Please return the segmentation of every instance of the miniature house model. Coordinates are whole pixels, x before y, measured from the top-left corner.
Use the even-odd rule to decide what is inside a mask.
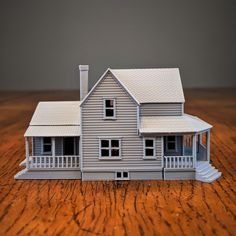
[[[88,65],[80,65],[80,101],[63,102],[39,102],[25,135],[26,159],[20,164],[26,168],[16,174],[15,179],[71,179],[94,180],[171,180],[194,179],[205,182],[212,182],[222,174],[210,164],[210,133],[211,125],[196,117],[184,113],[184,96],[179,72],[177,68],[157,69],[107,69],[92,89],[88,93]]]

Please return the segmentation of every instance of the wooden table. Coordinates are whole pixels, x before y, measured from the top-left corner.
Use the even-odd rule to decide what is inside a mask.
[[[202,235],[236,235],[236,226],[235,221],[236,211],[235,178],[236,158],[235,153],[236,135],[235,131],[236,119],[236,90],[230,89],[224,90],[217,89],[213,90],[186,90],[186,112],[196,115],[214,125],[211,135],[211,159],[215,167],[224,174],[219,180],[211,184],[194,181],[141,181],[119,182],[82,182],[78,180],[49,180],[17,181],[12,178],[20,169],[19,164],[24,158],[24,142],[23,135],[38,101],[53,100],[75,100],[79,99],[79,93],[75,91],[59,92],[0,92],[0,235],[84,235]]]

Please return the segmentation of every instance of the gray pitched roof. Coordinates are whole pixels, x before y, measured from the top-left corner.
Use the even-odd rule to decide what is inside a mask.
[[[30,125],[80,125],[80,102],[78,101],[64,101],[60,102],[42,102],[38,103],[38,105],[35,111],[31,120]]]
[[[151,133],[193,133],[207,130],[208,129],[212,128],[212,126],[206,122],[195,116],[187,115],[189,114],[185,114],[181,116],[145,116],[141,117],[140,129],[139,129],[141,134],[146,133],[146,134]]]
[[[25,137],[40,136],[40,137],[53,136],[55,137],[60,136],[80,136],[80,102],[76,101],[70,102],[72,101],[66,102],[40,102],[37,107],[35,111],[31,120],[30,125],[25,133]]]
[[[159,69],[110,69],[111,73],[115,76],[133,97],[140,103],[172,103],[185,102],[184,97],[182,85],[180,76],[178,68],[163,68]]]

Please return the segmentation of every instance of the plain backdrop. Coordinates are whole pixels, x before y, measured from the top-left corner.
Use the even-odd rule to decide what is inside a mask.
[[[90,88],[96,82],[107,67],[114,68],[145,68],[168,67],[179,67],[184,87],[236,87],[235,69],[236,65],[236,0],[230,0],[146,0],[45,0],[0,0],[0,90],[28,90],[79,89],[78,70],[77,64],[90,64],[89,81]]]

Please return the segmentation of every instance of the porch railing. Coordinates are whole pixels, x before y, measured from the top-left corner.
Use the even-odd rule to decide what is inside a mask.
[[[164,156],[165,164],[165,168],[174,169],[181,169],[194,168],[195,166],[193,156]]]
[[[29,168],[32,169],[74,169],[78,169],[79,167],[79,156],[73,156],[75,155],[71,156],[30,156],[29,161]]]

